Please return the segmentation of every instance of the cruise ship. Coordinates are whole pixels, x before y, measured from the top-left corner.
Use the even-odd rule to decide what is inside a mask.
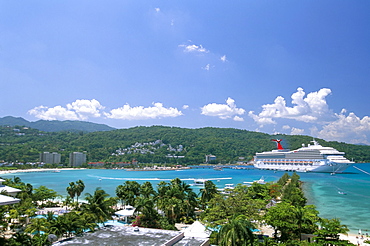
[[[355,163],[344,157],[345,152],[341,152],[331,147],[323,147],[316,140],[310,141],[313,143],[306,146],[303,144],[301,148],[294,150],[284,149],[281,144],[282,139],[273,139],[277,144],[277,149],[275,150],[265,152],[257,153],[254,158],[254,166],[259,169],[305,172],[326,172],[334,174],[342,172]]]

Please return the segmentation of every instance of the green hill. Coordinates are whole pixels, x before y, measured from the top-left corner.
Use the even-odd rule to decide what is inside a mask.
[[[51,121],[43,120],[39,120],[35,122],[30,122],[20,117],[5,116],[7,117],[0,118],[0,126],[24,126],[33,128],[37,129],[41,131],[51,132],[66,131],[74,131],[78,132],[80,131],[87,132],[104,131],[108,131],[116,129],[106,125],[82,121],[72,121],[68,120],[64,121],[59,121],[55,120]]]
[[[138,127],[101,132],[82,133],[84,132],[42,132],[32,128],[16,127],[0,127],[0,160],[11,162],[17,161],[24,162],[33,162],[37,161],[41,152],[57,152],[61,154],[63,163],[68,163],[69,153],[75,151],[87,151],[87,161],[102,161],[107,162],[130,161],[134,158],[143,163],[165,163],[196,164],[203,163],[206,155],[211,154],[217,157],[216,163],[235,163],[240,160],[248,161],[252,159],[255,153],[275,149],[275,143],[270,141],[273,138],[283,139],[282,143],[285,148],[294,149],[301,147],[302,143],[307,144],[313,139],[308,136],[272,135],[244,130],[228,128],[207,128],[193,129],[158,126]],[[330,146],[346,153],[346,157],[357,162],[370,162],[370,146],[357,145],[335,142],[330,142],[320,139],[315,139],[324,146]]]

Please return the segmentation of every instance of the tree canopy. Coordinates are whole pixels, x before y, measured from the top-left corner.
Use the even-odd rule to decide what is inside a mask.
[[[88,161],[99,161],[112,163],[119,162],[129,162],[135,159],[141,163],[196,164],[205,163],[205,155],[211,154],[216,156],[216,162],[224,164],[229,163],[235,163],[240,160],[248,161],[252,159],[255,153],[275,149],[275,145],[269,139],[274,138],[285,139],[282,143],[285,148],[295,149],[301,147],[302,143],[308,144],[313,137],[297,135],[272,135],[244,130],[228,128],[214,128],[210,127],[195,129],[159,126],[143,127],[135,127],[127,129],[87,133],[79,132],[44,132],[20,126],[10,127],[0,126],[1,141],[0,146],[0,159],[6,162],[23,163],[38,161],[40,152],[60,152],[62,163],[67,164],[69,159],[69,153],[77,151],[86,151]],[[324,146],[329,146],[345,152],[348,159],[353,159],[357,162],[370,162],[370,146],[348,144],[337,142],[330,142],[320,139],[315,139]],[[144,145],[118,155],[117,151],[129,148],[137,143]],[[161,143],[153,147],[149,149],[147,144],[161,139]]]

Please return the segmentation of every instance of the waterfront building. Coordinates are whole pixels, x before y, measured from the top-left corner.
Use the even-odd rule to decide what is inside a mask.
[[[73,167],[80,166],[85,163],[86,163],[86,155],[85,153],[77,152],[72,152],[74,153],[70,153],[69,158],[69,165]]]
[[[5,193],[8,195],[0,195],[0,205],[8,205],[20,202],[20,199],[16,198],[15,197],[17,193],[21,192],[21,190],[1,184],[6,180],[0,179],[0,193]]]
[[[214,155],[207,155],[205,156],[206,158],[206,163],[215,162],[216,160],[216,156]]]
[[[60,154],[56,152],[51,153],[47,152],[42,152],[44,153],[40,153],[40,162],[50,164],[59,164],[61,161],[61,154]]]

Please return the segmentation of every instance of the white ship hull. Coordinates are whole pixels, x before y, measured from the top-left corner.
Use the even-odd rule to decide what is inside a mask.
[[[259,169],[271,170],[286,171],[307,172],[313,172],[334,173],[340,173],[342,172],[349,167],[353,165],[353,163],[352,162],[346,163],[326,163],[325,161],[321,161],[317,163],[312,163],[312,165],[308,164],[295,163],[289,164],[274,164],[266,163],[261,161],[257,161],[253,166]]]

